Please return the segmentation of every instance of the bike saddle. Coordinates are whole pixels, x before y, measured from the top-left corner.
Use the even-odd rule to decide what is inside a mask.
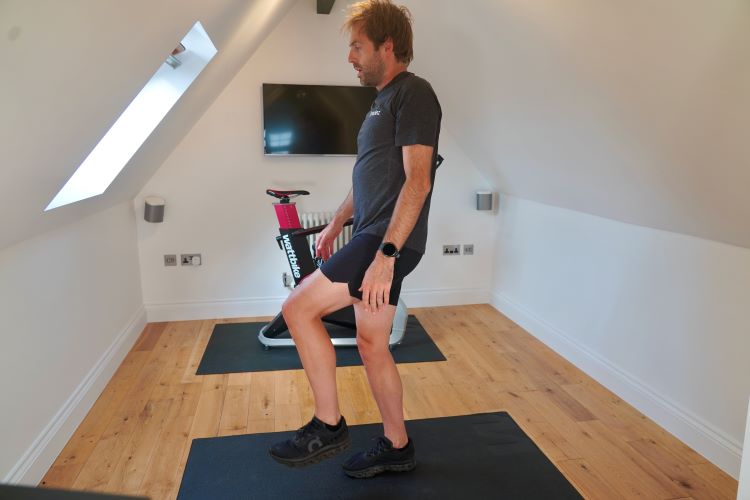
[[[309,195],[310,193],[304,190],[287,191],[279,190],[267,189],[266,192],[269,195],[279,199],[287,199],[293,198],[297,196],[304,195]]]

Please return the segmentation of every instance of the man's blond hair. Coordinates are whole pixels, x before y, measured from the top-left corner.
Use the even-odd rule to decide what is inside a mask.
[[[394,54],[398,62],[405,64],[409,64],[413,58],[413,36],[411,24],[411,14],[406,7],[394,5],[390,0],[364,0],[351,5],[348,9],[344,29],[351,31],[359,27],[373,43],[376,51],[389,37],[392,41]]]

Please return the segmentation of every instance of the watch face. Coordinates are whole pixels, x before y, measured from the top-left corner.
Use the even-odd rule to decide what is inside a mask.
[[[381,249],[384,255],[389,256],[393,256],[397,254],[397,250],[396,246],[392,243],[383,243],[381,247]]]

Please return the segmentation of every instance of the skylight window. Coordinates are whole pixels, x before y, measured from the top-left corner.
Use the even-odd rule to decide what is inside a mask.
[[[102,194],[108,187],[128,162],[217,52],[216,48],[200,23],[196,22],[175,50],[160,67],[108,131],[46,208],[45,211]]]

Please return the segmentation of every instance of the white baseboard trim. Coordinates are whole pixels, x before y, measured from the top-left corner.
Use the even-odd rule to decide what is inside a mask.
[[[280,312],[282,304],[287,296],[282,297],[236,299],[163,303],[149,303],[145,304],[149,322],[182,321],[221,318],[230,318],[264,316],[274,316]]]
[[[44,476],[97,399],[146,325],[146,310],[141,306],[132,317],[128,324],[117,336],[111,345],[94,366],[4,479],[3,482],[13,484],[37,485]]]
[[[281,310],[281,306],[286,297],[273,297],[269,298],[256,298],[164,303],[149,303],[145,304],[149,322],[180,321],[220,318],[229,318],[263,316],[274,316]],[[429,307],[481,303],[488,303],[490,299],[490,292],[485,289],[408,289],[404,288],[401,294],[408,307]]]
[[[527,310],[501,293],[493,293],[491,304],[502,313],[593,378],[709,460],[736,479],[739,477],[742,445],[711,424],[667,397],[650,388],[647,384],[617,366]]]

